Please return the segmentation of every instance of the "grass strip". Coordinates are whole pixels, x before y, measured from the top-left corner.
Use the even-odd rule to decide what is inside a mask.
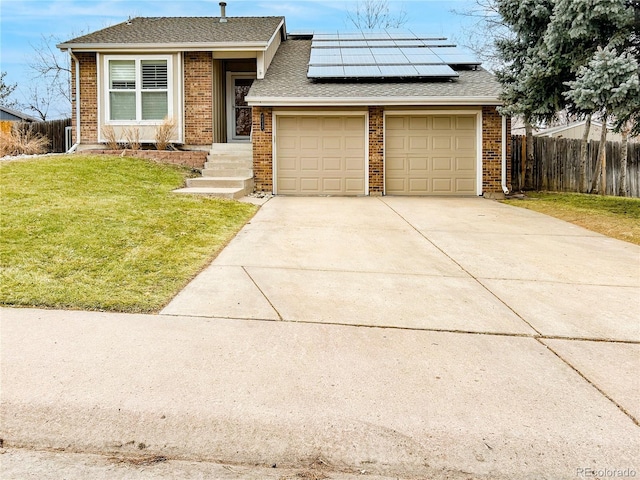
[[[632,198],[570,193],[527,192],[523,199],[507,199],[504,203],[537,211],[566,221],[613,238],[640,245],[640,199]]]

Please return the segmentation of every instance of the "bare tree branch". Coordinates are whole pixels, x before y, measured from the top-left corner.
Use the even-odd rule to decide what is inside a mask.
[[[357,2],[353,10],[347,11],[347,19],[359,30],[369,30],[378,28],[385,29],[389,28],[393,29],[402,27],[408,20],[408,15],[403,6],[397,14],[391,14],[388,0],[364,0]]]

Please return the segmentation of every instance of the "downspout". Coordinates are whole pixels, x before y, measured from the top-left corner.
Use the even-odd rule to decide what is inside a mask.
[[[506,195],[510,192],[506,184],[507,168],[507,121],[507,117],[503,115],[502,118],[502,152],[501,175],[501,186],[504,194]]]
[[[74,54],[70,47],[68,51],[71,57],[75,63],[75,88],[76,132],[76,141],[73,146],[69,149],[67,153],[72,153],[76,150],[80,143],[80,87],[80,67],[78,58]]]

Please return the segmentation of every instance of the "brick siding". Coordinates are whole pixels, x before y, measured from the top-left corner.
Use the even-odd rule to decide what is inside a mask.
[[[384,111],[383,107],[376,106],[374,107],[369,107],[369,124],[368,128],[369,148],[369,189],[370,195],[381,195],[384,191],[384,120]]]
[[[272,134],[273,130],[272,121],[272,108],[266,107],[252,107],[252,131],[254,184],[256,191],[269,192],[273,192],[273,147]],[[264,132],[261,128],[261,115],[263,115],[264,121]]]
[[[185,143],[193,145],[205,145],[213,143],[213,59],[210,52],[185,52],[184,57],[184,99],[185,121]]]
[[[483,149],[482,168],[482,187],[483,193],[502,193],[501,183],[502,167],[502,118],[494,106],[482,106],[482,145]],[[510,122],[507,121],[507,186],[509,186],[511,177],[509,156],[510,154]]]
[[[76,58],[78,58],[80,65],[80,113],[81,129],[80,134],[82,143],[98,143],[98,120],[97,116],[98,112],[97,103],[98,98],[97,85],[97,62],[95,53],[76,53]],[[76,134],[76,86],[75,75],[76,71],[75,62],[72,62],[71,71],[72,111],[73,143],[77,143]]]

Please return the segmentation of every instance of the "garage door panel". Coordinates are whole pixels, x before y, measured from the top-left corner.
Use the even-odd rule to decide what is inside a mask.
[[[329,117],[321,117],[322,130],[327,132],[336,131],[340,131],[344,130],[344,123],[345,123],[343,118],[338,116],[333,116]]]
[[[452,129],[452,117],[448,116],[434,116],[432,122],[432,129],[435,130],[447,130],[447,131]]]
[[[429,189],[429,180],[426,178],[411,178],[409,181],[409,191],[414,192],[420,192],[425,191]]]
[[[322,157],[322,170],[327,171],[339,172],[341,169],[342,159],[339,157]]]
[[[323,178],[322,181],[322,189],[321,189],[323,193],[340,193],[342,190],[342,178],[338,177],[332,177],[328,178]]]
[[[359,134],[362,132],[363,124],[363,117],[345,117],[344,120],[344,130],[350,132],[355,132]]]
[[[452,166],[454,162],[451,157],[434,157],[432,161],[433,162],[432,171],[442,172],[443,171],[449,172],[453,171]]]
[[[321,159],[317,157],[301,157],[297,160],[299,160],[299,166],[300,170],[305,171],[314,171],[314,172],[318,170]],[[296,170],[296,160],[294,157],[294,166],[289,170]]]
[[[366,132],[364,116],[334,115],[276,115],[276,148],[275,157],[277,194],[321,195],[325,194],[348,195],[363,195],[365,191],[365,158]]]
[[[460,136],[455,136],[455,148],[458,150],[469,150],[473,151],[475,148],[475,138],[467,136],[464,137]]]
[[[433,150],[445,150],[450,151],[452,148],[452,138],[449,136],[433,136],[432,139],[432,146]]]
[[[361,174],[362,170],[362,157],[345,157],[345,171],[349,172],[349,174],[353,176],[355,174],[359,178],[363,178]]]
[[[289,190],[293,190],[298,188],[298,178],[296,177],[289,177],[283,176],[278,179],[278,189]]]
[[[333,136],[326,136],[322,138],[322,147],[325,151],[328,150],[339,150],[343,147],[342,143],[344,137],[338,136],[331,135]]]
[[[281,129],[291,131],[297,130],[298,126],[298,123],[294,117],[283,117],[279,119],[279,123],[278,124]]]
[[[408,171],[416,172],[416,174],[425,173],[429,170],[428,159],[425,157],[419,157],[417,158],[409,158],[407,163],[405,165]]]
[[[388,155],[388,156],[385,160],[385,169],[387,173],[395,171],[398,172],[403,172],[407,170],[407,164],[408,160],[406,157],[392,156]]]
[[[455,189],[462,194],[468,194],[473,195],[475,192],[475,179],[462,179],[458,178],[456,181]]]
[[[289,150],[296,150],[298,147],[297,137],[284,136],[279,139],[282,151]]]
[[[312,150],[316,151],[318,149],[319,145],[318,138],[314,136],[301,136],[300,139],[300,149],[303,150]]]
[[[354,194],[358,194],[358,192],[364,191],[364,180],[361,178],[346,178],[345,181],[345,188],[346,192],[353,192]]]
[[[432,193],[441,194],[449,194],[453,192],[453,187],[452,189],[453,182],[451,178],[433,178],[432,181],[433,188],[432,189]]]
[[[385,141],[385,152],[403,151],[401,152],[406,151],[405,140],[409,141],[403,137],[388,137]]]
[[[475,118],[470,116],[457,116],[456,119],[456,130],[468,130],[475,133]]]
[[[408,179],[402,178],[387,178],[386,184],[388,190],[399,192],[403,192],[408,191],[406,184],[408,181]]]
[[[475,179],[475,169],[476,167],[475,162],[475,158],[469,157],[456,157],[456,170],[460,172],[466,171],[472,174]]]
[[[420,136],[413,136],[409,137],[409,147],[411,151],[420,150],[426,150],[428,147],[428,139],[424,134]]]
[[[472,195],[476,194],[477,172],[477,163],[476,114],[427,115],[423,114],[388,114],[385,119],[385,186],[387,194],[414,195]]]
[[[318,117],[308,116],[304,117],[283,117],[291,119],[295,123],[294,127],[279,125],[279,129],[280,128],[290,129],[296,131],[296,130],[306,132],[315,132],[319,130],[322,126],[321,121]],[[291,125],[291,123],[288,124]]]
[[[365,143],[363,135],[355,136],[344,136],[344,146],[345,150],[356,151],[360,156],[364,150]]]
[[[419,117],[409,117],[408,126],[410,131],[425,131],[428,127],[428,121],[427,117]]]
[[[292,170],[296,169],[296,167],[297,159],[294,157],[284,156],[280,158],[279,163],[279,168],[283,171]]]

